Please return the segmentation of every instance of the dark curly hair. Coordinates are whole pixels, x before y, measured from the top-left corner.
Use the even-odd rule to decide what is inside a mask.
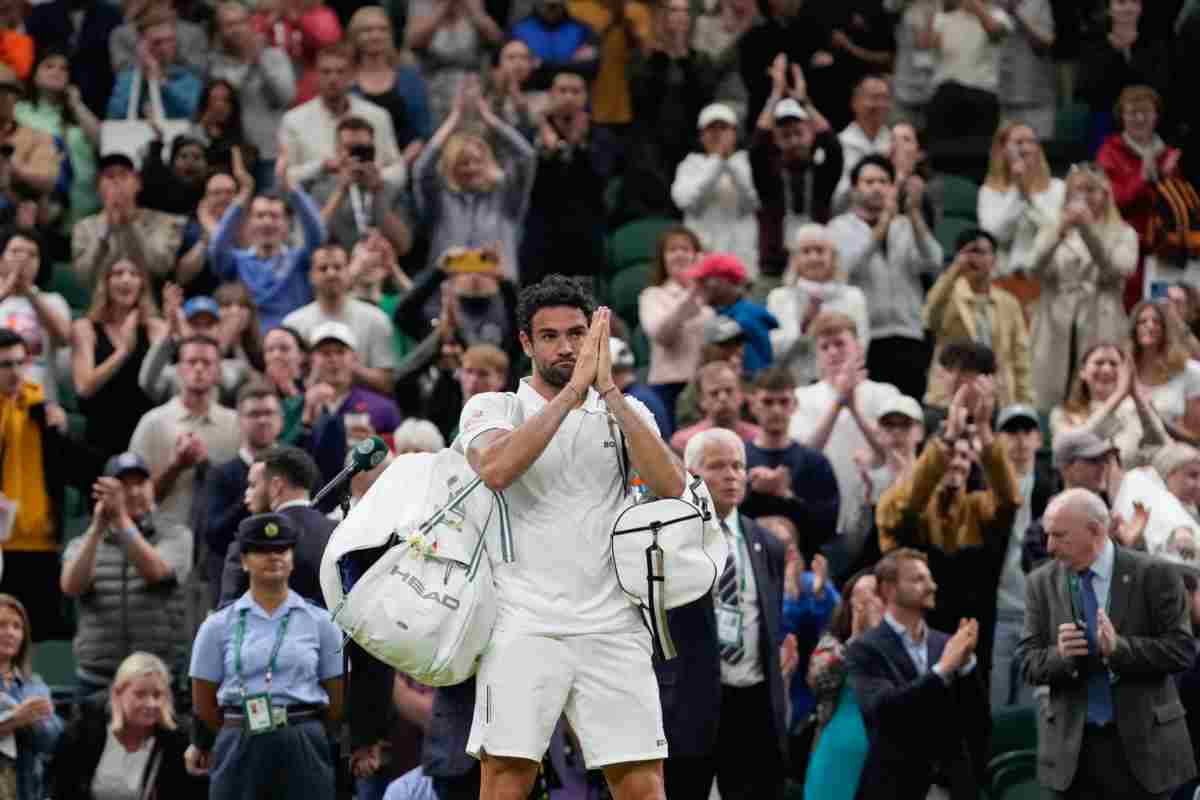
[[[517,313],[519,329],[532,338],[532,319],[539,310],[552,307],[569,307],[576,308],[583,312],[589,324],[594,310],[594,301],[589,290],[578,280],[558,274],[550,274],[537,283],[522,288],[519,295]]]

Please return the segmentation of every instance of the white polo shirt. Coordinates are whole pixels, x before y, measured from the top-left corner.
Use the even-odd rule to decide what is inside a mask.
[[[583,404],[569,413],[539,458],[503,493],[509,508],[515,555],[514,563],[504,564],[491,552],[498,604],[497,625],[508,631],[547,636],[636,631],[643,627],[636,611],[620,590],[612,562],[609,540],[616,515],[631,503],[624,493],[619,458],[619,428],[596,391],[590,388]],[[486,393],[473,396],[462,409],[459,436],[452,446],[465,456],[474,439],[488,430],[510,431],[542,410],[547,403],[525,377],[514,393]],[[652,430],[659,432],[651,412],[635,398],[624,398]]]

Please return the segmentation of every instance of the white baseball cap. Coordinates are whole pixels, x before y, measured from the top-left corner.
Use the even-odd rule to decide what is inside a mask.
[[[704,108],[699,114],[697,126],[699,130],[702,130],[711,124],[718,122],[723,122],[732,126],[736,127],[738,122],[736,112],[730,107],[722,103],[712,103]]]
[[[325,341],[338,341],[353,350],[357,350],[357,340],[350,328],[345,324],[334,321],[327,321],[318,325],[313,329],[310,339],[311,347],[315,348]]]
[[[882,407],[877,415],[876,420],[881,420],[888,415],[897,414],[904,416],[918,423],[923,423],[924,419],[923,411],[920,405],[914,398],[904,395],[897,395],[892,398]]]
[[[810,119],[810,115],[800,103],[792,98],[784,98],[777,103],[774,109],[774,118],[778,122],[788,119],[794,119],[802,121],[806,121]]]

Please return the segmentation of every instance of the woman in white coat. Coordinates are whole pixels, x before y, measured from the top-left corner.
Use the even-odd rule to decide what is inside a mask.
[[[751,282],[759,277],[757,213],[759,204],[747,151],[737,149],[737,117],[732,108],[721,103],[713,103],[703,109],[697,119],[703,153],[691,153],[678,165],[671,192],[675,205],[684,212],[684,224],[698,235],[706,251],[733,253],[745,265]]]
[[[846,314],[855,322],[858,340],[863,351],[867,349],[870,334],[866,298],[861,289],[847,284],[838,269],[838,252],[832,237],[823,225],[811,223],[799,227],[790,248],[791,255],[782,286],[771,291],[767,298],[767,307],[780,323],[780,327],[770,331],[772,349],[775,355],[774,364],[785,366],[791,371],[800,387],[818,380],[815,343],[807,331],[814,319],[823,311],[836,311]]]
[[[1076,371],[1083,353],[1098,341],[1121,341],[1128,325],[1121,298],[1126,279],[1137,268],[1138,246],[1136,231],[1121,218],[1107,177],[1101,169],[1085,165],[1072,167],[1066,179],[1066,198],[1058,222],[1044,227],[1034,243],[1032,273],[1041,283],[1042,291],[1035,306],[1031,333],[1034,392],[1038,408],[1047,413],[1067,397],[1071,375]]]
[[[993,139],[987,176],[977,198],[977,213],[979,224],[996,238],[998,246],[996,264],[993,275],[996,285],[1011,292],[1027,309],[1040,290],[1029,274],[1033,268],[1033,246],[1038,233],[1045,227],[1057,222],[1065,191],[1064,181],[1051,176],[1048,162],[1033,128],[1021,122],[1007,122],[998,129]]]

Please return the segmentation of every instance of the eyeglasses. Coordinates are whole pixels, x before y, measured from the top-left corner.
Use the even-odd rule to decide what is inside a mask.
[[[5,360],[0,360],[0,369],[14,369],[22,367],[24,364],[24,360],[7,359]]]

